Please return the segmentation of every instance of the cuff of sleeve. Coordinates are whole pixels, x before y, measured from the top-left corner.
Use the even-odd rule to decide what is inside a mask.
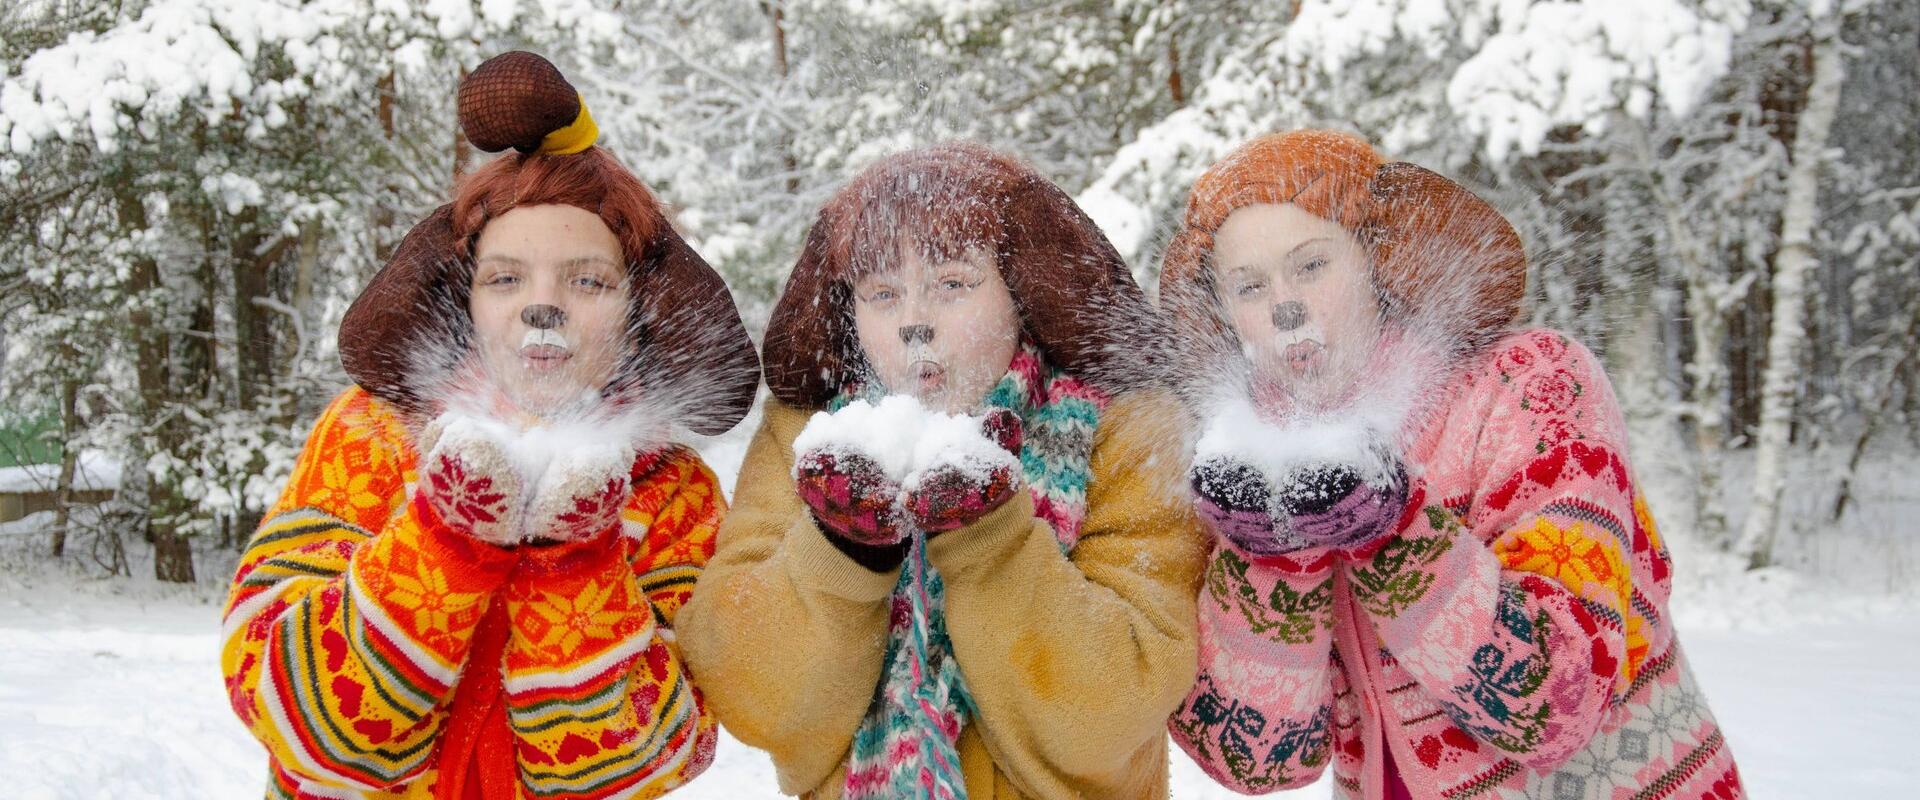
[[[1045,538],[1046,549],[1058,554],[1059,548],[1050,526],[1037,523],[1031,493],[1023,486],[1004,504],[967,526],[935,536],[928,543],[928,559],[948,582],[959,579],[974,568],[999,563],[1036,537]]]
[[[538,545],[527,544],[515,549],[521,559],[514,577],[515,582],[595,573],[611,569],[624,553],[620,545],[618,524],[589,539]]]
[[[1279,555],[1257,556],[1236,547],[1222,539],[1221,546],[1232,551],[1255,567],[1292,581],[1317,580],[1331,574],[1345,552],[1329,546],[1311,547]]]
[[[899,578],[900,571],[898,567],[885,572],[876,572],[858,563],[827,539],[810,517],[803,515],[790,528],[783,541],[789,572],[798,585],[856,602],[876,602],[890,596]]]
[[[421,540],[419,546],[422,551],[443,564],[458,565],[464,570],[472,570],[489,583],[496,584],[503,581],[520,559],[516,551],[479,540],[447,524],[425,499],[416,494],[411,503],[411,513],[417,522]]]

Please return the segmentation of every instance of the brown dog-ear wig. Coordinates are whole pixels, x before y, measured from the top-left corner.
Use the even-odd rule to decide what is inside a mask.
[[[632,373],[646,390],[670,395],[682,410],[681,421],[696,434],[717,435],[730,429],[750,411],[760,379],[760,361],[725,281],[662,219],[657,234],[649,244],[634,289],[639,329]]]
[[[1014,188],[1002,212],[1006,234],[1001,246],[1001,271],[1021,312],[1026,329],[1053,363],[1112,394],[1152,385],[1165,385],[1171,329],[1136,284],[1124,260],[1088,216],[1058,186],[1031,172]]]
[[[416,377],[432,347],[446,347],[446,342],[431,343],[429,333],[437,332],[461,340],[453,343],[462,348],[469,328],[452,323],[445,311],[456,304],[463,310],[457,319],[464,320],[465,291],[464,272],[456,262],[451,203],[440,207],[408,231],[387,264],[374,276],[342,317],[337,340],[341,362],[348,375],[367,391],[411,413],[423,411],[426,401]]]
[[[769,390],[782,402],[795,407],[811,408],[826,406],[850,376],[858,346],[852,323],[851,291],[833,262],[831,240],[835,223],[828,208],[823,208],[812,226],[784,290],[773,309],[764,339],[764,367]]]
[[[1372,209],[1365,237],[1371,245],[1377,284],[1390,303],[1390,312],[1403,318],[1418,315],[1445,327],[1442,331],[1468,349],[1477,348],[1509,327],[1520,313],[1526,290],[1527,259],[1522,240],[1507,219],[1478,195],[1444,176],[1411,163],[1395,162],[1380,166],[1369,185]]]

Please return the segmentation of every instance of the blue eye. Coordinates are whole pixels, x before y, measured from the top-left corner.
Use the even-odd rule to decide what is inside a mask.
[[[488,279],[484,285],[491,286],[507,286],[517,284],[520,282],[519,276],[507,273],[501,273],[495,275]]]
[[[611,285],[594,276],[588,275],[584,275],[575,278],[574,283],[578,287],[596,292],[602,291],[612,288]]]
[[[1242,297],[1254,295],[1264,290],[1266,285],[1264,281],[1257,281],[1239,285],[1235,291],[1237,295]]]
[[[1310,274],[1320,270],[1328,265],[1327,259],[1317,257],[1300,266],[1300,272]]]

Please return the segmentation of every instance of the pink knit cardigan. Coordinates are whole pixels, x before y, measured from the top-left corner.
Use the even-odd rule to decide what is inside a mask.
[[[1405,452],[1414,494],[1395,538],[1369,552],[1349,556],[1321,549],[1258,562],[1224,545],[1215,546],[1200,603],[1200,669],[1195,688],[1168,723],[1176,742],[1221,784],[1249,795],[1309,784],[1332,762],[1339,796],[1385,798],[1387,754],[1415,798],[1732,798],[1745,796],[1727,744],[1686,664],[1667,612],[1671,561],[1626,465],[1624,423],[1608,381],[1590,351],[1554,331],[1534,330],[1507,335],[1450,378]]]

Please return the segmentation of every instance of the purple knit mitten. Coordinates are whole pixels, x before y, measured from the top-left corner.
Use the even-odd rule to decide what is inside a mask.
[[[917,527],[932,535],[965,527],[1003,505],[1021,489],[1021,476],[1016,473],[1017,460],[1008,464],[992,466],[948,464],[932,467],[903,497],[904,509]],[[982,420],[981,434],[1017,459],[1023,439],[1023,429],[1018,417],[1006,409],[995,409]]]
[[[855,453],[814,451],[800,454],[796,467],[796,491],[824,531],[856,544],[871,547],[890,547],[904,540],[905,528],[897,504],[901,489],[872,459]]]
[[[1409,495],[1409,482],[1404,467],[1395,461],[1391,478],[1381,482],[1369,482],[1349,467],[1341,465],[1321,465],[1297,470],[1284,480],[1278,497],[1278,506],[1293,534],[1310,546],[1327,546],[1345,550],[1358,550],[1395,533],[1395,525],[1405,510]]]
[[[1196,510],[1211,529],[1235,548],[1248,555],[1257,558],[1280,556],[1306,547],[1308,543],[1296,535],[1276,517],[1273,500],[1274,490],[1258,468],[1235,459],[1220,457],[1197,463],[1191,468],[1189,475]]]

